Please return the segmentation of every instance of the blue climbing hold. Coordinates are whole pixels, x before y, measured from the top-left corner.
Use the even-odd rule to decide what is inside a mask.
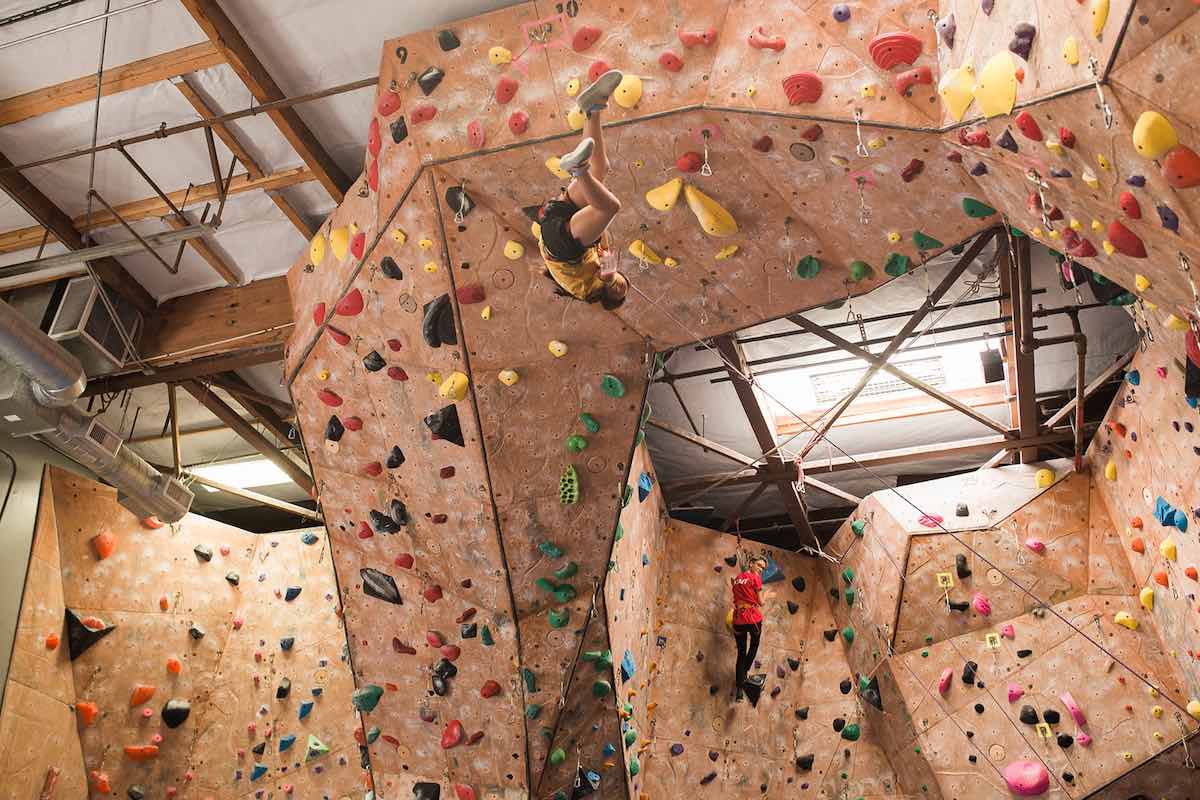
[[[1156,209],[1159,216],[1162,227],[1173,232],[1178,233],[1179,229],[1179,218],[1173,210],[1164,204],[1157,204]]]
[[[1136,370],[1130,370],[1126,375],[1126,379],[1130,384],[1135,386],[1140,385],[1140,371]]]
[[[280,639],[280,644],[281,650],[286,651],[291,651],[294,645],[294,637],[285,637]]]
[[[287,734],[289,735],[282,736],[279,741],[279,752],[284,752],[291,748],[295,742],[296,736],[292,734]]]
[[[785,576],[779,564],[771,557],[767,555],[767,567],[763,572],[761,577],[764,584],[784,580]]]
[[[250,780],[255,781],[260,778],[268,772],[268,767],[262,764],[256,763],[252,769]]]
[[[1186,532],[1188,528],[1188,520],[1185,512],[1180,509],[1175,509],[1171,522],[1172,525],[1182,532]]]
[[[602,753],[604,758],[608,758],[616,754],[616,748],[610,743],[606,743],[603,748]]]
[[[653,480],[648,472],[642,472],[639,477],[638,482],[638,490],[639,502],[643,502],[648,497],[651,492],[653,484]]]
[[[302,588],[298,586],[289,586],[286,590],[284,600],[290,602],[300,595]]]
[[[306,701],[301,702],[298,712],[298,718],[301,720],[305,719],[311,712],[314,705],[313,701]]]
[[[636,671],[636,667],[632,653],[626,649],[621,661],[620,666],[621,677],[623,682],[629,681],[634,675]]]
[[[1162,496],[1156,497],[1154,515],[1157,520],[1162,526],[1171,526],[1174,521],[1175,509]]]
[[[642,565],[644,566],[648,566],[649,562],[648,554],[644,553],[643,552],[642,561]]]
[[[306,545],[311,545],[315,544],[319,541],[319,537],[314,533],[310,531],[305,531],[301,536],[302,543]]]

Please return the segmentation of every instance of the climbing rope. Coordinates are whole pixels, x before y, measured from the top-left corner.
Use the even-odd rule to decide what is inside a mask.
[[[1191,274],[1191,266],[1189,257],[1182,251],[1179,251],[1180,269],[1183,273],[1189,285],[1193,299],[1193,313],[1188,321],[1194,335],[1200,336],[1200,291],[1198,291],[1196,283]]]

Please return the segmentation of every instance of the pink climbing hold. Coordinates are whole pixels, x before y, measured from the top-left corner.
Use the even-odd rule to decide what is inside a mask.
[[[1067,243],[1067,253],[1075,258],[1088,258],[1097,256],[1098,252],[1092,244],[1087,238],[1078,236],[1073,230],[1067,229],[1062,236]],[[1069,239],[1066,235],[1068,230],[1072,235]]]
[[[915,179],[923,170],[924,166],[924,162],[914,157],[905,168],[900,173],[903,182],[908,183]]]
[[[757,151],[765,153],[770,151],[773,147],[773,139],[768,135],[764,134],[752,143],[752,147]]]
[[[964,128],[959,130],[958,139],[960,143],[965,146],[973,146],[983,148],[990,148],[991,144],[988,129],[981,127],[970,130]]]
[[[381,149],[382,143],[378,119],[373,117],[369,125],[368,138],[368,151],[373,158],[378,156]]]
[[[931,85],[933,82],[932,69],[928,66],[922,66],[917,68],[900,73],[895,76],[893,83],[896,90],[901,94],[907,94],[912,87],[918,85]]]
[[[775,52],[779,52],[786,48],[786,41],[781,37],[772,37],[767,34],[763,26],[758,26],[748,35],[748,42],[750,46],[756,49],[769,49]]]
[[[500,77],[495,90],[495,98],[499,104],[506,104],[512,100],[516,93],[519,87],[518,81],[506,75]]]
[[[1013,703],[1020,699],[1024,694],[1023,688],[1014,683],[1010,683],[1007,688],[1007,694],[1008,702]]]
[[[686,173],[696,173],[703,167],[703,158],[700,154],[693,151],[688,151],[677,158],[676,167],[679,171]]]
[[[488,679],[483,685],[480,690],[480,696],[486,699],[494,697],[500,693],[501,689],[500,685],[494,680]]]
[[[344,316],[354,316],[360,313],[364,307],[364,300],[360,290],[355,288],[349,292],[340,300],[336,304],[335,309],[338,314]]]
[[[401,106],[401,98],[397,93],[390,91],[385,91],[380,96],[377,103],[377,111],[380,117],[387,117],[398,111]]]
[[[1082,726],[1086,724],[1086,717],[1077,702],[1068,690],[1059,695],[1060,700],[1067,709],[1077,725]]]
[[[941,695],[946,695],[952,683],[953,675],[953,670],[947,666],[942,672],[938,681],[938,690]]]
[[[944,519],[941,515],[933,514],[924,514],[917,520],[921,525],[928,528],[937,528],[943,523]]]
[[[313,308],[312,316],[315,324],[319,326],[324,322],[326,310],[325,303],[317,303]]]
[[[578,29],[573,37],[572,48],[575,52],[582,53],[589,49],[597,42],[601,35],[600,29],[589,25],[585,25]]]
[[[513,134],[518,135],[525,133],[527,131],[529,123],[529,117],[527,113],[523,111],[515,111],[510,116],[508,120],[508,127]]]
[[[439,649],[442,656],[447,660],[452,662],[457,660],[461,654],[461,648],[455,645],[447,644],[443,644]]]
[[[485,145],[485,135],[483,127],[479,120],[475,119],[468,123],[467,128],[467,140],[472,147],[481,148]]]
[[[392,366],[387,369],[386,373],[389,378],[396,381],[404,381],[408,380],[408,376],[405,370],[397,366]]]
[[[820,77],[814,72],[801,72],[790,75],[782,81],[782,85],[790,105],[796,105],[814,103],[818,101],[822,95],[823,89],[823,84]]]
[[[474,789],[472,787],[462,784],[456,784],[453,786],[457,800],[477,800],[477,796]]]
[[[443,732],[441,737],[440,744],[442,749],[450,749],[456,746],[462,742],[464,735],[464,730],[461,721],[457,720],[452,720],[446,727]]]
[[[589,67],[588,76],[589,82],[594,82],[602,75],[610,70],[608,63],[602,60],[597,60]]]
[[[430,104],[422,104],[413,109],[409,119],[412,124],[420,124],[431,120],[435,117],[437,112],[436,107]]]
[[[1014,120],[1017,127],[1025,137],[1031,140],[1040,142],[1044,140],[1044,136],[1037,122],[1028,111],[1021,111]]]
[[[1167,376],[1167,368],[1164,366],[1159,366],[1155,368],[1156,375],[1160,378],[1164,380]]]
[[[1093,740],[1091,736],[1086,732],[1081,731],[1076,735],[1075,740],[1080,746],[1085,747],[1089,746]]]
[[[402,553],[395,558],[394,562],[397,567],[407,569],[411,569],[415,562],[414,556],[409,553]]]
[[[682,70],[683,66],[683,62],[679,55],[673,51],[668,50],[660,54],[658,61],[659,65],[668,71],[673,72],[678,72]]]
[[[332,407],[337,407],[342,405],[343,401],[341,397],[331,390],[322,388],[318,392],[318,399],[327,406]]]
[[[1049,774],[1044,765],[1039,761],[1020,760],[1012,762],[1004,768],[1003,775],[1010,791],[1019,796],[1026,797],[1036,796],[1045,793],[1049,787]]]
[[[436,631],[427,631],[426,636],[426,641],[428,646],[434,648],[440,648],[444,643],[444,639],[440,633]]]
[[[1046,547],[1045,543],[1039,539],[1031,537],[1025,540],[1024,545],[1031,551],[1040,555],[1045,553]]]
[[[1002,637],[1010,639],[1015,639],[1015,628],[1010,622],[1002,627],[1000,633]]]
[[[422,595],[429,603],[434,603],[443,598],[443,593],[439,584],[431,584],[422,589]]]
[[[713,44],[716,40],[717,36],[717,32],[715,28],[709,28],[703,31],[688,31],[680,30],[678,34],[679,41],[686,47],[701,46],[707,46]]]
[[[990,615],[992,609],[989,601],[983,593],[977,592],[973,597],[971,602],[974,609],[981,615],[986,616]]]
[[[354,432],[361,430],[363,426],[363,421],[358,416],[351,416],[342,421],[346,430]]]
[[[377,461],[373,461],[364,465],[363,472],[367,477],[377,477],[382,474],[383,470],[381,463]]]
[[[885,71],[889,71],[898,64],[907,64],[911,65],[922,52],[922,44],[919,38],[908,32],[892,32],[878,35],[872,39],[868,46],[869,52],[876,65]]]

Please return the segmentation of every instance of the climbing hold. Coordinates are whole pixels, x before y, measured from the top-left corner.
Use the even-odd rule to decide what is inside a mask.
[[[1077,40],[1073,36],[1069,36],[1063,41],[1062,52],[1062,56],[1065,62],[1069,65],[1074,66],[1079,63],[1079,48]]]
[[[635,239],[629,246],[628,250],[633,256],[643,262],[654,264],[658,264],[662,263],[662,259],[641,239]]]
[[[557,340],[551,340],[548,344],[548,348],[552,355],[559,359],[568,353],[568,348],[566,344]]]
[[[1159,216],[1162,227],[1177,233],[1179,228],[1179,219],[1176,213],[1170,208],[1163,204],[1158,204],[1155,209]]]
[[[1161,169],[1163,177],[1170,186],[1178,189],[1194,187],[1200,185],[1200,155],[1187,146],[1180,144],[1170,149],[1163,160]]]
[[[501,46],[492,46],[488,52],[488,60],[494,66],[501,66],[512,62],[512,54],[510,50]]]
[[[398,605],[403,604],[399,591],[394,579],[389,575],[373,568],[366,567],[360,569],[360,577],[362,581],[364,594]]]
[[[1153,611],[1154,603],[1154,591],[1152,587],[1143,587],[1139,593],[1139,600],[1142,606],[1148,611]]]
[[[157,758],[160,748],[156,745],[150,745],[126,745],[124,748],[124,753],[127,758],[134,761],[145,761]]]
[[[714,260],[725,260],[731,257],[739,251],[739,245],[732,244],[722,247],[714,256]]]
[[[667,211],[674,207],[683,188],[683,179],[676,178],[646,192],[645,197],[648,204],[659,211]]]
[[[1016,125],[1025,137],[1035,141],[1043,141],[1044,136],[1037,122],[1028,111],[1022,110],[1016,117],[1014,121]]]
[[[457,720],[452,720],[445,728],[441,736],[440,743],[442,749],[450,749],[461,743],[464,737],[464,730],[461,721]]]
[[[1147,252],[1141,239],[1119,221],[1115,220],[1109,223],[1107,232],[1109,241],[1117,252],[1133,258],[1147,258]]]
[[[136,684],[132,690],[129,703],[130,707],[141,705],[150,699],[155,693],[157,687],[141,684]]]
[[[678,54],[671,50],[667,50],[659,55],[658,63],[666,70],[672,72],[678,72],[682,70],[683,66],[683,61]]]
[[[1116,463],[1111,459],[1105,464],[1104,473],[1106,480],[1115,481],[1117,477],[1117,470]]]
[[[1027,61],[1029,60],[1033,40],[1036,35],[1036,27],[1028,23],[1020,23],[1014,27],[1014,34],[1009,44],[1009,50],[1023,59]]]
[[[921,53],[922,49],[922,44],[919,38],[908,32],[883,33],[874,37],[868,45],[869,52],[876,65],[885,71],[889,71],[898,64],[912,64]]]
[[[632,109],[639,103],[643,93],[643,86],[641,78],[633,74],[625,74],[612,96],[616,103],[625,109]]]
[[[1023,696],[1024,692],[1023,688],[1014,683],[1010,683],[1007,688],[1007,694],[1008,702],[1012,703],[1017,701]]]
[[[924,165],[924,161],[914,158],[900,171],[901,178],[906,183],[910,182],[918,176],[923,171]]]
[[[851,723],[846,725],[841,731],[841,738],[848,741],[856,741],[860,738],[861,730],[859,723]]]
[[[894,277],[898,277],[907,273],[911,264],[911,260],[908,256],[898,253],[893,252],[888,255],[884,267],[884,272],[890,276]]]
[[[972,607],[982,616],[986,616],[990,615],[992,609],[988,598],[979,591],[973,597],[971,603]]]
[[[764,134],[755,140],[752,144],[752,148],[759,152],[767,153],[773,148],[773,139],[768,135]]]
[[[416,82],[424,95],[429,96],[440,84],[445,76],[444,71],[435,66],[430,66],[417,77]]]
[[[578,475],[573,465],[569,465],[565,469],[559,481],[559,496],[560,502],[564,505],[574,504],[578,502],[580,493]]]
[[[956,574],[959,579],[962,580],[968,577],[972,574],[972,570],[967,565],[967,561],[965,555],[959,552],[955,557]]]
[[[957,121],[961,121],[967,109],[974,98],[976,79],[974,68],[970,65],[966,65],[946,71],[939,82],[938,92],[951,116]]]
[[[509,369],[503,369],[498,374],[498,380],[506,386],[514,386],[519,380],[519,375],[515,370]]]
[[[569,622],[569,609],[564,608],[562,609],[551,609],[548,614],[548,621],[551,627],[556,629],[564,627]]]
[[[841,631],[842,637],[847,644],[853,643],[855,636],[855,630],[850,626],[846,626]]]
[[[782,81],[784,91],[790,105],[797,105],[817,102],[822,95],[823,85],[819,76],[812,72],[801,72],[790,75]]]
[[[1161,114],[1155,111],[1145,111],[1139,116],[1133,131],[1132,138],[1135,148],[1140,155],[1147,159],[1156,160],[1180,144],[1172,124]]]
[[[600,386],[603,393],[612,398],[620,398],[624,396],[626,391],[624,384],[620,379],[611,374],[604,374],[601,379]]]
[[[329,234],[329,240],[331,249],[335,259],[341,261],[349,251],[350,233],[348,227],[340,227],[331,230]]]
[[[777,53],[786,48],[786,41],[781,37],[777,36],[773,37],[767,34],[763,26],[758,26],[748,35],[748,42],[750,46],[756,49],[768,49]]]
[[[867,523],[863,520],[853,520],[851,523],[851,529],[854,534],[859,537],[863,536],[865,529]]]
[[[1009,789],[1013,794],[1024,797],[1036,796],[1045,793],[1049,788],[1049,774],[1041,761],[1033,761],[1022,760],[1012,762],[1005,767],[1002,774]]]
[[[326,242],[323,235],[319,232],[310,240],[309,255],[309,260],[312,265],[317,266],[323,260],[326,250]]]
[[[893,80],[893,84],[898,93],[907,95],[913,86],[920,85],[931,85],[933,82],[932,71],[929,66],[923,66],[897,74]]]
[[[947,667],[942,672],[938,681],[938,690],[941,695],[946,695],[952,683],[953,671],[951,668]]]
[[[1044,542],[1037,538],[1027,538],[1024,543],[1025,547],[1038,554],[1044,554],[1046,550],[1046,546]]]
[[[940,249],[944,247],[943,242],[920,231],[915,231],[912,236],[913,243],[920,251],[927,251]]]
[[[515,135],[523,134],[527,131],[529,123],[529,117],[526,112],[520,110],[512,112],[508,120],[508,126],[511,132]]]
[[[451,399],[457,402],[465,399],[468,393],[469,382],[467,377],[464,373],[456,371],[446,378],[439,388],[439,396],[447,399]]]
[[[1160,555],[1168,561],[1175,561],[1177,558],[1177,547],[1175,541],[1169,537],[1162,541],[1159,546]],[[1176,510],[1175,515],[1180,514]]]
[[[955,14],[951,13],[936,22],[935,27],[938,32],[943,43],[948,48],[953,49],[954,45],[957,28]]]
[[[1144,292],[1151,287],[1151,281],[1143,275],[1139,274],[1135,274],[1135,288],[1140,292]]]
[[[710,45],[716,41],[717,36],[717,32],[715,28],[709,28],[703,31],[699,31],[693,30],[689,31],[679,30],[678,36],[682,44],[686,47]]]
[[[964,212],[968,217],[975,218],[985,218],[996,213],[994,209],[978,200],[970,197],[964,197],[962,201],[962,207]]]
[[[858,282],[870,277],[873,271],[871,266],[865,262],[860,260],[855,260],[849,266],[849,276],[851,281]]]
[[[739,231],[737,224],[731,215],[713,199],[696,188],[687,184],[684,188],[685,198],[689,207],[699,222],[703,230],[709,235],[715,237],[725,237],[733,235]]]
[[[1109,0],[1091,0],[1091,6],[1090,10],[1092,33],[1095,38],[1100,39],[1109,13]]]
[[[354,708],[359,711],[368,712],[373,711],[378,704],[383,694],[383,688],[377,685],[372,684],[355,690],[354,690],[351,698]]]
[[[507,75],[502,75],[497,83],[494,93],[495,100],[502,105],[506,104],[512,100],[516,93],[519,87],[518,81]]]
[[[429,429],[433,439],[447,441],[460,447],[465,447],[456,405],[448,405],[425,417],[423,421]]]
[[[577,29],[572,40],[572,49],[576,52],[580,53],[584,52],[594,45],[601,35],[601,31],[596,27],[589,25],[584,25]]]
[[[1195,719],[1200,721],[1200,700],[1193,698],[1186,705],[1186,712]]]
[[[1138,621],[1127,612],[1123,611],[1118,611],[1114,617],[1114,622],[1127,628],[1130,630],[1136,630],[1138,626]]]
[[[997,139],[996,144],[1001,148],[1015,153],[1019,152],[1019,148],[1014,137],[1012,135],[1010,130],[1006,128]]]
[[[581,452],[583,450],[587,448],[588,443],[586,438],[577,434],[571,434],[566,441],[566,447],[568,451],[575,453]]]
[[[1123,191],[1119,198],[1118,204],[1127,217],[1134,219],[1141,219],[1141,214],[1140,205],[1134,195],[1128,191]]]
[[[815,278],[820,271],[821,267],[821,262],[815,256],[807,255],[800,259],[795,267],[795,271],[798,277],[805,279]]]
[[[985,117],[1010,114],[1016,101],[1016,69],[1011,56],[1008,52],[1000,52],[991,58],[980,72],[972,93]]]

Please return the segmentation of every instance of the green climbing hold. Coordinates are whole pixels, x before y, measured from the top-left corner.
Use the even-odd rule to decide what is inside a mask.
[[[584,661],[593,663],[598,671],[603,671],[611,668],[613,663],[611,650],[606,650],[602,651],[585,651],[582,657]]]
[[[920,250],[924,251],[940,249],[944,247],[944,243],[939,240],[920,231],[915,231],[912,237],[914,245]]]
[[[873,272],[872,267],[867,262],[860,260],[854,260],[849,267],[849,272],[850,280],[854,282],[859,282],[871,276]]]
[[[623,491],[622,502],[622,508],[626,507],[630,501],[633,491],[630,485],[626,484]]]
[[[564,627],[569,622],[569,609],[551,609],[548,614],[548,620],[551,627],[556,629]]]
[[[538,548],[541,553],[550,558],[558,558],[562,557],[563,553],[562,549],[548,540],[544,540],[538,544]]]
[[[601,698],[606,696],[612,692],[612,686],[607,680],[599,679],[592,684],[592,694],[596,697]]]
[[[315,735],[308,734],[307,745],[305,758],[305,762],[311,761],[329,752],[329,748],[318,739]]]
[[[624,733],[624,742],[626,746],[630,746],[636,742],[638,737],[636,729],[631,727]]]
[[[584,412],[579,415],[579,419],[589,433],[594,434],[598,433],[600,430],[600,426],[597,420],[589,413]]]
[[[849,585],[853,582],[855,576],[852,567],[847,567],[842,571],[841,576],[844,582]]]
[[[849,723],[841,730],[841,737],[848,741],[856,741],[860,738],[861,730],[858,723]]]
[[[924,640],[926,645],[930,645],[934,642],[934,637],[931,635],[926,635]]]
[[[634,446],[636,447],[642,444],[645,438],[645,434],[644,429],[639,429],[635,435],[635,439]]]
[[[621,523],[619,521],[617,524],[617,535],[613,537],[613,542],[619,542],[625,534],[625,529],[621,527]]]
[[[382,687],[373,684],[353,691],[352,696],[352,702],[355,708],[360,711],[369,712],[373,710],[377,705],[384,691]]]
[[[855,631],[851,626],[847,626],[842,629],[841,634],[844,640],[848,644],[853,643],[855,636]]]
[[[636,756],[635,756],[630,759],[628,770],[631,777],[637,776],[640,772],[640,764]]]
[[[859,691],[862,692],[866,691],[870,688],[871,680],[865,675],[859,674]]]
[[[607,395],[613,398],[620,398],[624,396],[626,390],[624,385],[620,379],[611,374],[604,374],[601,379],[601,390]]]
[[[849,607],[853,607],[856,597],[856,591],[852,588],[847,588],[843,593],[848,608]]]
[[[565,751],[561,748],[557,748],[551,752],[549,758],[551,764],[557,766],[561,764],[565,761],[566,757]]]
[[[893,277],[898,277],[906,274],[909,270],[911,262],[910,258],[902,254],[893,252],[888,255],[884,268],[885,273]]]
[[[542,704],[530,703],[525,707],[525,715],[527,719],[534,720],[540,715],[542,708]]]
[[[536,677],[530,669],[522,667],[520,672],[526,691],[532,693],[537,691],[536,681]]]
[[[568,465],[560,478],[559,489],[559,496],[560,502],[564,505],[571,505],[577,503],[579,499],[579,482],[578,475],[573,465]]]
[[[572,585],[564,583],[555,588],[552,593],[554,598],[557,603],[562,604],[568,603],[575,599],[577,593]]]
[[[535,586],[547,592],[552,592],[557,588],[556,585],[545,577],[540,577],[534,581]]]
[[[856,536],[863,537],[866,525],[866,521],[862,520],[853,520],[851,523],[851,530]]]
[[[567,564],[555,571],[555,578],[559,580],[565,580],[570,578],[577,574],[578,570],[578,564],[573,561],[569,561]]]
[[[367,744],[373,743],[378,739],[381,734],[381,729],[377,726],[372,726],[366,733],[366,740]]]
[[[584,436],[576,434],[571,434],[566,441],[566,447],[569,452],[578,453],[587,448],[588,442]]]
[[[795,268],[796,275],[803,279],[810,279],[815,277],[819,274],[821,267],[821,263],[815,256],[809,255],[800,259]]]
[[[480,634],[481,640],[484,645],[489,647],[494,645],[494,639],[488,625],[483,625]]]
[[[1026,238],[1026,233],[1020,229],[1010,225],[1009,230],[1012,236],[1016,238]]]
[[[984,218],[992,215],[996,213],[995,209],[974,198],[964,197],[962,201],[962,207],[964,212],[968,217],[975,218]]]
[[[961,243],[951,247],[950,252],[955,255],[961,255],[965,250],[965,244]]]

